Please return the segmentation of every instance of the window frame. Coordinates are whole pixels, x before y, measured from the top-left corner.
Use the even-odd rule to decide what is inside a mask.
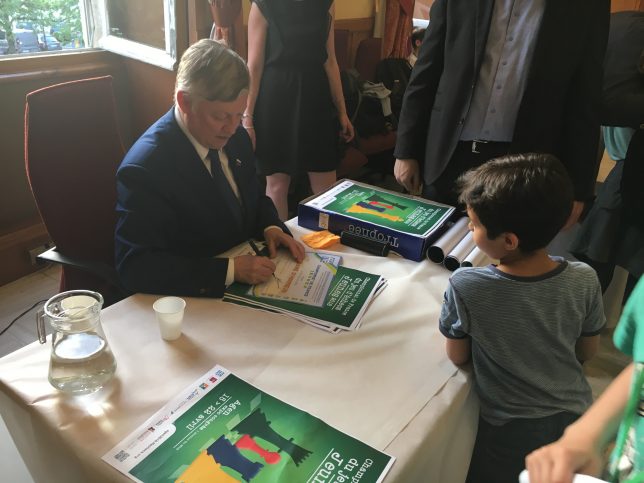
[[[99,31],[103,33],[98,40],[97,46],[111,52],[169,70],[174,71],[187,42],[187,23],[185,19],[186,12],[179,8],[179,4],[183,4],[182,0],[163,0],[164,14],[165,49],[161,49],[110,34],[109,16],[107,12],[107,0],[98,0],[101,14]],[[91,2],[96,0],[85,0]]]

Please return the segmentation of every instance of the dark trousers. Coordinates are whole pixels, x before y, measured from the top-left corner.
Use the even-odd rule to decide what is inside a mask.
[[[602,262],[589,258],[582,254],[574,253],[574,256],[579,260],[591,266],[596,271],[601,287],[602,292],[604,294],[612,281],[616,265],[611,262]],[[622,301],[622,305],[624,305],[638,281],[639,278],[629,272]]]
[[[474,148],[477,152],[473,152],[473,141],[462,141],[457,144],[455,151],[445,169],[438,179],[428,185],[424,186],[422,194],[424,198],[455,206],[457,206],[458,194],[456,185],[456,181],[460,175],[471,169],[479,166],[491,159],[508,154],[510,143],[492,142],[486,143],[478,142]]]
[[[525,457],[534,450],[552,442],[560,438],[565,428],[580,416],[567,412],[562,412],[543,418],[513,420],[501,426],[495,426],[488,423],[479,417],[479,425],[466,483],[517,483],[519,474],[525,467]]]

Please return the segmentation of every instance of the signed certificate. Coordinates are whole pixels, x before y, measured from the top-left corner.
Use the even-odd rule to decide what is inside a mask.
[[[341,261],[341,256],[322,252],[306,252],[304,260],[298,264],[289,253],[281,250],[273,261],[276,265],[274,276],[268,282],[256,285],[251,288],[249,293],[254,296],[282,300],[320,307],[323,305],[333,278],[336,274]]]
[[[265,283],[253,286],[236,282],[226,288],[223,301],[251,308],[288,315],[320,329],[334,333],[344,330],[356,330],[360,326],[362,317],[371,303],[387,285],[387,280],[381,276],[342,266],[340,255],[319,251],[308,251],[302,264],[297,264],[288,251],[281,250],[273,260],[276,264],[276,270],[272,279]],[[254,254],[249,244],[243,244],[221,255],[229,257]]]

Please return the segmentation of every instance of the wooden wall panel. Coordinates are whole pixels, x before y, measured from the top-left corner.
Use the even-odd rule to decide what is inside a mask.
[[[358,46],[362,40],[373,36],[374,22],[373,16],[368,18],[350,19],[336,19],[335,24],[335,28],[338,29],[348,30],[350,32],[349,37],[349,65],[354,66],[355,64],[355,56]]]
[[[635,10],[644,11],[644,0],[611,0],[611,12],[621,11],[628,10]]]
[[[135,140],[173,105],[173,96],[176,73],[168,70],[130,59],[124,59],[128,80],[131,101],[132,125],[133,140]]]
[[[212,18],[208,3],[206,0],[196,2],[192,1],[188,2],[188,15],[189,37],[189,43],[192,44],[198,40],[204,38],[209,38],[212,25]]]
[[[13,229],[10,233],[0,236],[0,265],[2,268],[0,271],[0,285],[3,285],[42,268],[42,266],[32,265],[29,253],[30,249],[50,243],[50,239],[44,225],[41,221],[34,220],[33,222],[29,222],[23,227]]]

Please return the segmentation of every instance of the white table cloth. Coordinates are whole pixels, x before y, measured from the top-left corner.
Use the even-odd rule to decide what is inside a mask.
[[[259,388],[321,418],[333,426],[397,458],[387,481],[416,482],[464,482],[476,430],[478,407],[467,374],[453,366],[444,353],[444,340],[436,325],[449,272],[427,261],[417,263],[391,255],[387,258],[374,257],[340,246],[345,265],[385,276],[390,283],[367,311],[361,328],[353,333],[328,334],[282,315],[261,312],[211,299],[188,298],[181,338],[169,343],[160,338],[152,306],[155,295],[135,295],[102,311],[103,328],[119,366],[112,384],[94,395],[72,398],[55,390],[47,381],[50,346],[35,343],[0,359],[0,412],[36,482],[128,481],[99,458],[193,380],[218,363]],[[307,231],[290,224],[296,238]]]

